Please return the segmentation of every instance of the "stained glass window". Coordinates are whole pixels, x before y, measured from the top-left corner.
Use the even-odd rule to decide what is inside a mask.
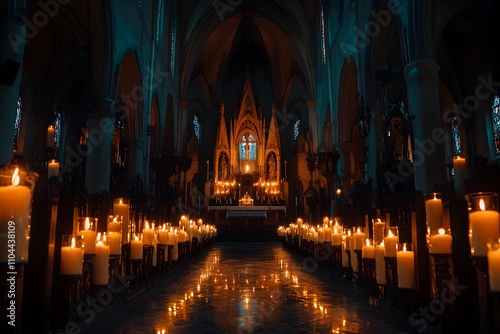
[[[163,0],[157,0],[157,13],[155,31],[155,39],[156,43],[160,43],[162,29],[163,17]]]
[[[193,125],[194,133],[198,139],[199,141],[200,139],[200,125],[198,116],[195,113],[193,116]]]
[[[170,33],[170,45],[169,64],[170,70],[173,76],[174,69],[175,53],[175,32],[176,28],[175,21],[174,9],[172,7],[172,19]]]
[[[300,122],[301,121],[299,116],[297,116],[295,120],[294,127],[294,140],[297,140],[298,136],[299,136]]]
[[[321,18],[321,45],[322,49],[323,65],[326,64],[326,47],[325,28],[324,8],[324,6],[325,5],[321,4],[321,14],[320,12]]]
[[[61,133],[62,129],[61,124],[61,114],[60,112],[56,112],[56,118],[54,122],[55,136],[54,140],[55,142],[55,151],[58,152],[59,152],[60,147],[61,143]]]
[[[458,120],[457,117],[453,117],[451,124],[451,128],[453,141],[453,150],[454,156],[460,156],[461,154],[461,147],[460,132],[458,124]]]
[[[256,142],[254,137],[251,134],[247,137],[245,134],[241,139],[239,145],[239,150],[240,160],[247,160],[245,159],[254,160],[256,159]],[[248,148],[248,153],[247,151]]]
[[[23,107],[21,98],[19,96],[17,103],[17,111],[16,116],[14,133],[13,140],[13,150],[16,151],[18,150],[19,143],[20,129],[22,117],[22,109]]]
[[[496,91],[495,94],[493,101],[492,108],[492,118],[493,132],[493,136],[495,147],[495,153],[498,154],[500,153],[500,97]]]

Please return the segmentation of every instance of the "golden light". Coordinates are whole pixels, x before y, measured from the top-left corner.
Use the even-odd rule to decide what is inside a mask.
[[[479,204],[480,206],[481,211],[485,211],[485,204],[483,199],[481,199]]]
[[[87,216],[85,223],[85,229],[88,230],[90,229],[90,222],[88,217]]]
[[[339,197],[340,196],[342,192],[341,188],[337,188],[336,193]]]
[[[16,168],[13,174],[12,180],[12,184],[15,186],[19,185],[20,180],[19,175],[19,168]]]
[[[251,167],[247,164],[245,168],[246,172],[248,173],[250,168]]]
[[[439,231],[439,235],[445,235],[445,231],[444,228],[440,228]]]
[[[73,237],[72,236],[71,247],[71,248],[75,248],[76,244],[75,242],[75,238]]]

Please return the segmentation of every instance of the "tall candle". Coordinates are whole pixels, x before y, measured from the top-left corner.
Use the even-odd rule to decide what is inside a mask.
[[[379,244],[383,241],[384,235],[385,222],[382,222],[381,219],[376,219],[378,220],[373,220],[373,242],[375,245]]]
[[[8,230],[12,230],[12,226],[15,226],[15,250],[16,248],[15,256],[16,262],[27,261],[29,240],[25,235],[25,231],[29,223],[29,217],[31,202],[31,192],[28,186],[20,185],[19,169],[17,167],[13,174],[12,181],[12,185],[4,186],[0,186],[0,245],[3,249],[0,249],[0,262],[8,262]],[[15,225],[8,222],[13,221]]]
[[[493,240],[498,240],[500,234],[500,230],[499,226],[500,222],[500,216],[498,211],[490,210],[484,210],[484,203],[482,209],[482,210],[470,212],[469,215],[469,221],[472,231],[472,239],[471,248],[474,251],[473,256],[487,256],[487,243],[490,238]]]
[[[169,233],[165,228],[165,224],[162,229],[158,231],[159,243],[165,245],[169,244],[168,243],[169,237]]]
[[[105,245],[102,241],[98,241],[95,248],[95,252],[96,256],[95,257],[93,269],[93,285],[104,285],[108,284],[109,270],[109,255],[110,251],[109,246]]]
[[[399,242],[399,236],[393,234],[391,230],[389,230],[388,234],[389,235],[384,238],[385,250],[385,256],[388,257],[396,257],[397,255],[397,246],[396,246]]]
[[[48,164],[48,178],[55,177],[57,177],[59,174],[59,170],[60,164],[58,161],[54,160],[50,160]]]
[[[338,246],[341,245],[342,237],[341,231],[339,231],[337,227],[335,227],[333,228],[332,239],[332,243],[334,246]]]
[[[431,234],[437,234],[440,227],[441,229],[443,226],[444,217],[442,200],[434,195],[434,197],[425,201],[427,224]]]
[[[129,225],[129,214],[130,208],[129,204],[124,203],[123,199],[117,199],[114,204],[113,207],[113,214],[116,215],[122,216],[122,241],[123,245],[128,243],[128,238],[127,238],[129,231],[128,229]]]
[[[52,125],[48,127],[47,132],[46,143],[46,147],[50,148],[54,147],[55,139],[55,129]]]
[[[495,247],[491,247],[488,251],[487,255],[488,267],[489,280],[490,290],[496,292],[500,292],[500,249],[496,243]]]
[[[464,186],[465,175],[466,159],[459,156],[455,156],[454,158],[453,156],[454,172],[454,186],[457,198],[463,198],[465,193],[465,184]]]
[[[354,272],[357,273],[359,271],[358,258],[357,254],[355,252],[351,251],[350,256],[351,254],[351,266]]]
[[[121,222],[118,220],[120,216],[110,216],[108,219],[108,223],[107,228],[108,232],[122,232]]]
[[[149,222],[146,221],[145,226],[142,232],[143,234],[143,244],[146,245],[151,245],[153,244],[154,234],[154,225],[152,230],[151,227],[150,229]]]
[[[143,243],[136,235],[132,241],[131,239],[130,246],[130,259],[133,260],[138,260],[143,259]]]
[[[374,259],[375,257],[375,248],[372,244],[371,246],[369,239],[366,239],[366,244],[362,246],[362,258],[369,259]]]
[[[109,245],[110,251],[110,255],[120,255],[121,253],[121,245],[122,237],[121,232],[108,232],[107,237],[107,238]]]
[[[402,250],[397,251],[397,263],[398,283],[398,287],[406,289],[415,289],[416,287],[415,269],[414,258],[414,252],[406,249],[406,245],[404,245]]]
[[[85,225],[85,229],[81,230],[78,231],[78,235],[83,237],[84,253],[87,254],[95,254],[96,237],[96,233],[93,229],[92,231],[91,227],[88,216],[87,218],[86,216]]]
[[[375,264],[376,278],[377,284],[381,285],[385,285],[387,282],[386,273],[385,258],[384,260],[385,251],[384,242],[383,242],[379,245],[375,245]]]
[[[365,233],[360,230],[359,226],[354,234],[354,250],[361,250],[364,243],[365,237]]]
[[[66,275],[81,275],[83,268],[83,255],[82,248],[76,247],[75,243],[75,239],[73,236],[71,246],[67,246],[61,247],[61,257],[60,270],[61,274]]]
[[[180,219],[180,223],[179,227],[182,228],[183,226],[187,226],[188,224],[188,219],[187,217],[183,215],[183,217],[182,215]]]
[[[429,253],[434,254],[451,254],[452,252],[452,237],[450,234],[446,234],[444,229],[442,227],[440,230],[439,228],[439,233],[430,236],[430,244]]]

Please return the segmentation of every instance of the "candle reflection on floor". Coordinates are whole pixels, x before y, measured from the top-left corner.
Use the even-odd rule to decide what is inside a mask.
[[[111,316],[108,324],[99,324],[91,333],[115,332],[120,333],[212,333],[286,333],[303,332],[332,333],[391,333],[403,330],[411,332],[405,324],[392,318],[381,310],[368,305],[367,301],[357,296],[347,284],[320,268],[311,273],[303,264],[303,259],[293,255],[276,243],[250,244],[234,244],[226,243],[214,246],[204,260],[195,261],[181,269],[149,292],[134,301],[134,305]]]

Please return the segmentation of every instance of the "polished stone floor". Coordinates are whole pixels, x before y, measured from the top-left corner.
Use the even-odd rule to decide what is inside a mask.
[[[156,333],[288,333],[414,333],[408,325],[380,309],[369,305],[368,300],[356,294],[350,286],[327,271],[316,267],[313,260],[306,263],[304,258],[283,248],[279,242],[251,243],[235,243],[221,242],[195,260],[191,260],[169,277],[92,328],[89,333],[112,333],[117,334]]]

